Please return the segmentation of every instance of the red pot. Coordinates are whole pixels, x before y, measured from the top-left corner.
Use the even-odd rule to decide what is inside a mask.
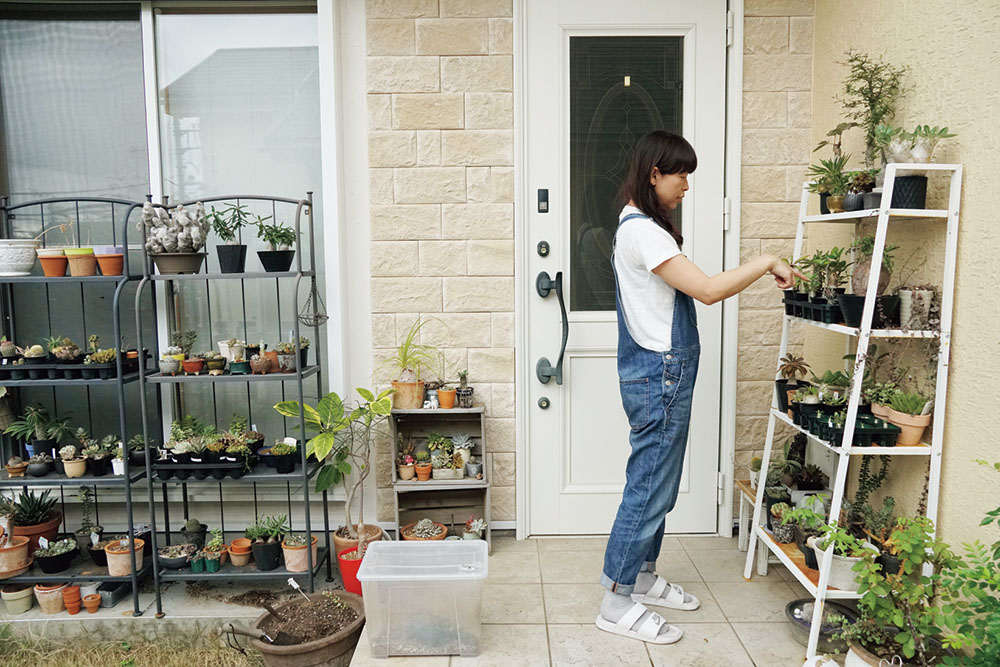
[[[345,591],[362,596],[362,588],[357,576],[359,570],[363,559],[344,559],[345,555],[357,552],[357,546],[338,553],[338,562]]]
[[[204,359],[196,358],[186,359],[182,362],[182,368],[185,374],[191,373],[194,374],[199,374],[202,370],[205,362]]]

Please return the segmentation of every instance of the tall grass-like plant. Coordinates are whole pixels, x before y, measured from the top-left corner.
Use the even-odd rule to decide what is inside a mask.
[[[849,185],[849,179],[845,169],[851,156],[849,154],[837,156],[828,160],[822,159],[819,164],[809,165],[808,174],[810,178],[809,191],[816,193],[826,193],[832,195],[842,195],[846,193]]]
[[[921,414],[928,400],[918,393],[898,392],[892,396],[890,403],[890,407],[898,412],[913,416]]]
[[[403,382],[416,382],[421,376],[421,370],[432,366],[437,358],[437,348],[431,345],[418,343],[418,336],[421,329],[427,324],[427,320],[418,317],[413,323],[400,343],[394,350],[393,355],[382,364],[379,368],[390,368],[398,381]]]

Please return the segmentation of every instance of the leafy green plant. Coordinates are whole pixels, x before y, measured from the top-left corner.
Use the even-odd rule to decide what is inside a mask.
[[[60,444],[72,437],[73,431],[69,424],[68,418],[54,419],[42,405],[35,406],[27,406],[22,416],[5,429],[4,433],[23,442],[52,439]]]
[[[0,496],[0,514],[8,517],[13,526],[32,526],[44,523],[54,518],[57,512],[55,508],[59,498],[50,497],[50,490],[45,490],[40,496],[29,490],[21,493],[17,499]]]
[[[290,526],[287,515],[283,514],[265,518],[264,526],[267,537],[267,542],[270,543],[281,541],[281,538],[290,531]]]
[[[800,378],[805,378],[806,374],[810,369],[810,366],[805,362],[804,358],[793,353],[788,353],[779,360],[779,364],[778,371],[781,378],[787,381],[795,381]]]
[[[879,60],[872,59],[868,54],[857,52],[852,49],[847,52],[847,60],[838,64],[845,65],[850,69],[843,83],[843,97],[838,99],[855,125],[862,128],[865,133],[865,164],[868,169],[873,168],[878,156],[878,145],[875,138],[875,130],[883,122],[893,117],[896,103],[903,90],[901,84],[902,77],[908,70],[907,66],[897,67]]]
[[[450,456],[453,450],[453,445],[451,439],[437,432],[430,432],[427,437],[427,446],[429,450],[433,452],[436,451]]]
[[[849,190],[851,193],[860,194],[874,191],[877,174],[881,171],[878,167],[870,169],[851,171],[847,174],[849,182]]]
[[[874,253],[875,239],[875,235],[865,235],[867,236],[857,237],[852,241],[851,247],[857,254],[859,263],[864,260],[870,260]],[[882,265],[886,271],[892,271],[894,267],[894,259],[891,253],[898,249],[899,245],[888,244],[884,247]]]
[[[266,242],[271,250],[283,249],[291,247],[296,242],[296,233],[294,229],[284,224],[277,221],[271,224],[265,224],[270,217],[261,218],[258,216],[255,223],[258,229],[257,236]]]
[[[899,391],[891,397],[890,406],[893,410],[909,415],[920,415],[928,400],[918,393],[908,393]]]
[[[247,205],[230,205],[219,213],[212,205],[211,212],[207,215],[216,234],[224,241],[228,243],[234,243],[240,229],[249,224],[249,214],[245,209]]]
[[[278,440],[270,449],[272,455],[279,456],[294,454],[297,452],[297,446],[285,443],[283,440]]]
[[[209,531],[210,539],[206,542],[205,549],[213,551],[220,551],[225,544],[223,533],[221,528],[216,528]]]
[[[808,172],[810,182],[808,186],[809,192],[834,195],[842,195],[846,193],[848,185],[848,178],[844,171],[851,155],[840,155],[828,160],[822,158],[818,164],[809,165]]]
[[[362,555],[366,547],[367,534],[364,528],[364,483],[371,470],[371,454],[374,443],[391,411],[391,390],[384,390],[376,396],[370,389],[356,388],[360,401],[353,405],[346,405],[339,395],[332,392],[321,398],[315,407],[296,401],[283,401],[273,407],[285,417],[297,420],[304,414],[306,430],[317,434],[306,442],[307,452],[323,463],[316,479],[316,492],[322,492],[336,484],[342,484],[346,494],[344,508],[346,522],[344,528],[350,538],[357,539],[361,535],[357,551]],[[358,520],[355,525],[351,516],[353,501],[358,494]],[[357,473],[349,483],[349,477],[353,471]]]
[[[185,358],[189,356],[197,339],[197,332],[193,330],[179,331],[171,333],[171,342],[173,346],[179,347]]]
[[[421,378],[421,371],[433,364],[438,350],[433,345],[421,344],[417,342],[420,331],[428,321],[418,317],[413,323],[399,344],[394,350],[393,355],[382,363],[379,368],[391,368],[399,382],[414,382]]]

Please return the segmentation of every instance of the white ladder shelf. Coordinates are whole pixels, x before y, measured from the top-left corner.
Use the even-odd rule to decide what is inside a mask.
[[[815,658],[825,599],[858,599],[860,594],[828,588],[828,580],[833,550],[825,551],[818,572],[797,564],[791,555],[798,551],[796,546],[778,544],[763,524],[764,493],[776,426],[779,421],[807,435],[809,444],[825,448],[836,456],[830,519],[839,517],[843,501],[850,457],[854,455],[930,456],[926,516],[936,523],[939,494],[949,360],[962,171],[961,164],[887,164],[880,208],[876,209],[821,215],[807,215],[808,184],[803,185],[794,249],[795,260],[801,257],[805,225],[811,223],[858,223],[878,219],[871,267],[881,267],[889,223],[904,224],[907,219],[936,219],[946,222],[944,272],[941,293],[940,330],[871,329],[880,270],[870,270],[865,303],[860,327],[821,323],[785,314],[783,320],[779,359],[787,353],[790,322],[794,321],[856,337],[858,354],[853,373],[843,437],[841,444],[826,442],[809,434],[777,409],[776,389],[773,398],[751,524],[752,528],[745,562],[744,579],[751,579],[756,554],[758,574],[766,575],[768,554],[774,554],[815,599],[806,659]],[[931,443],[912,446],[886,447],[852,447],[866,357],[871,338],[938,338],[939,344]],[[890,209],[897,170],[951,173],[947,209]],[[758,542],[763,546],[760,553],[756,553]]]

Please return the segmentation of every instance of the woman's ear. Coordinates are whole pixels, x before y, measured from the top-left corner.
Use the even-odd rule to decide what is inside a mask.
[[[651,185],[655,186],[661,174],[656,166],[653,166],[651,171],[649,180]]]

